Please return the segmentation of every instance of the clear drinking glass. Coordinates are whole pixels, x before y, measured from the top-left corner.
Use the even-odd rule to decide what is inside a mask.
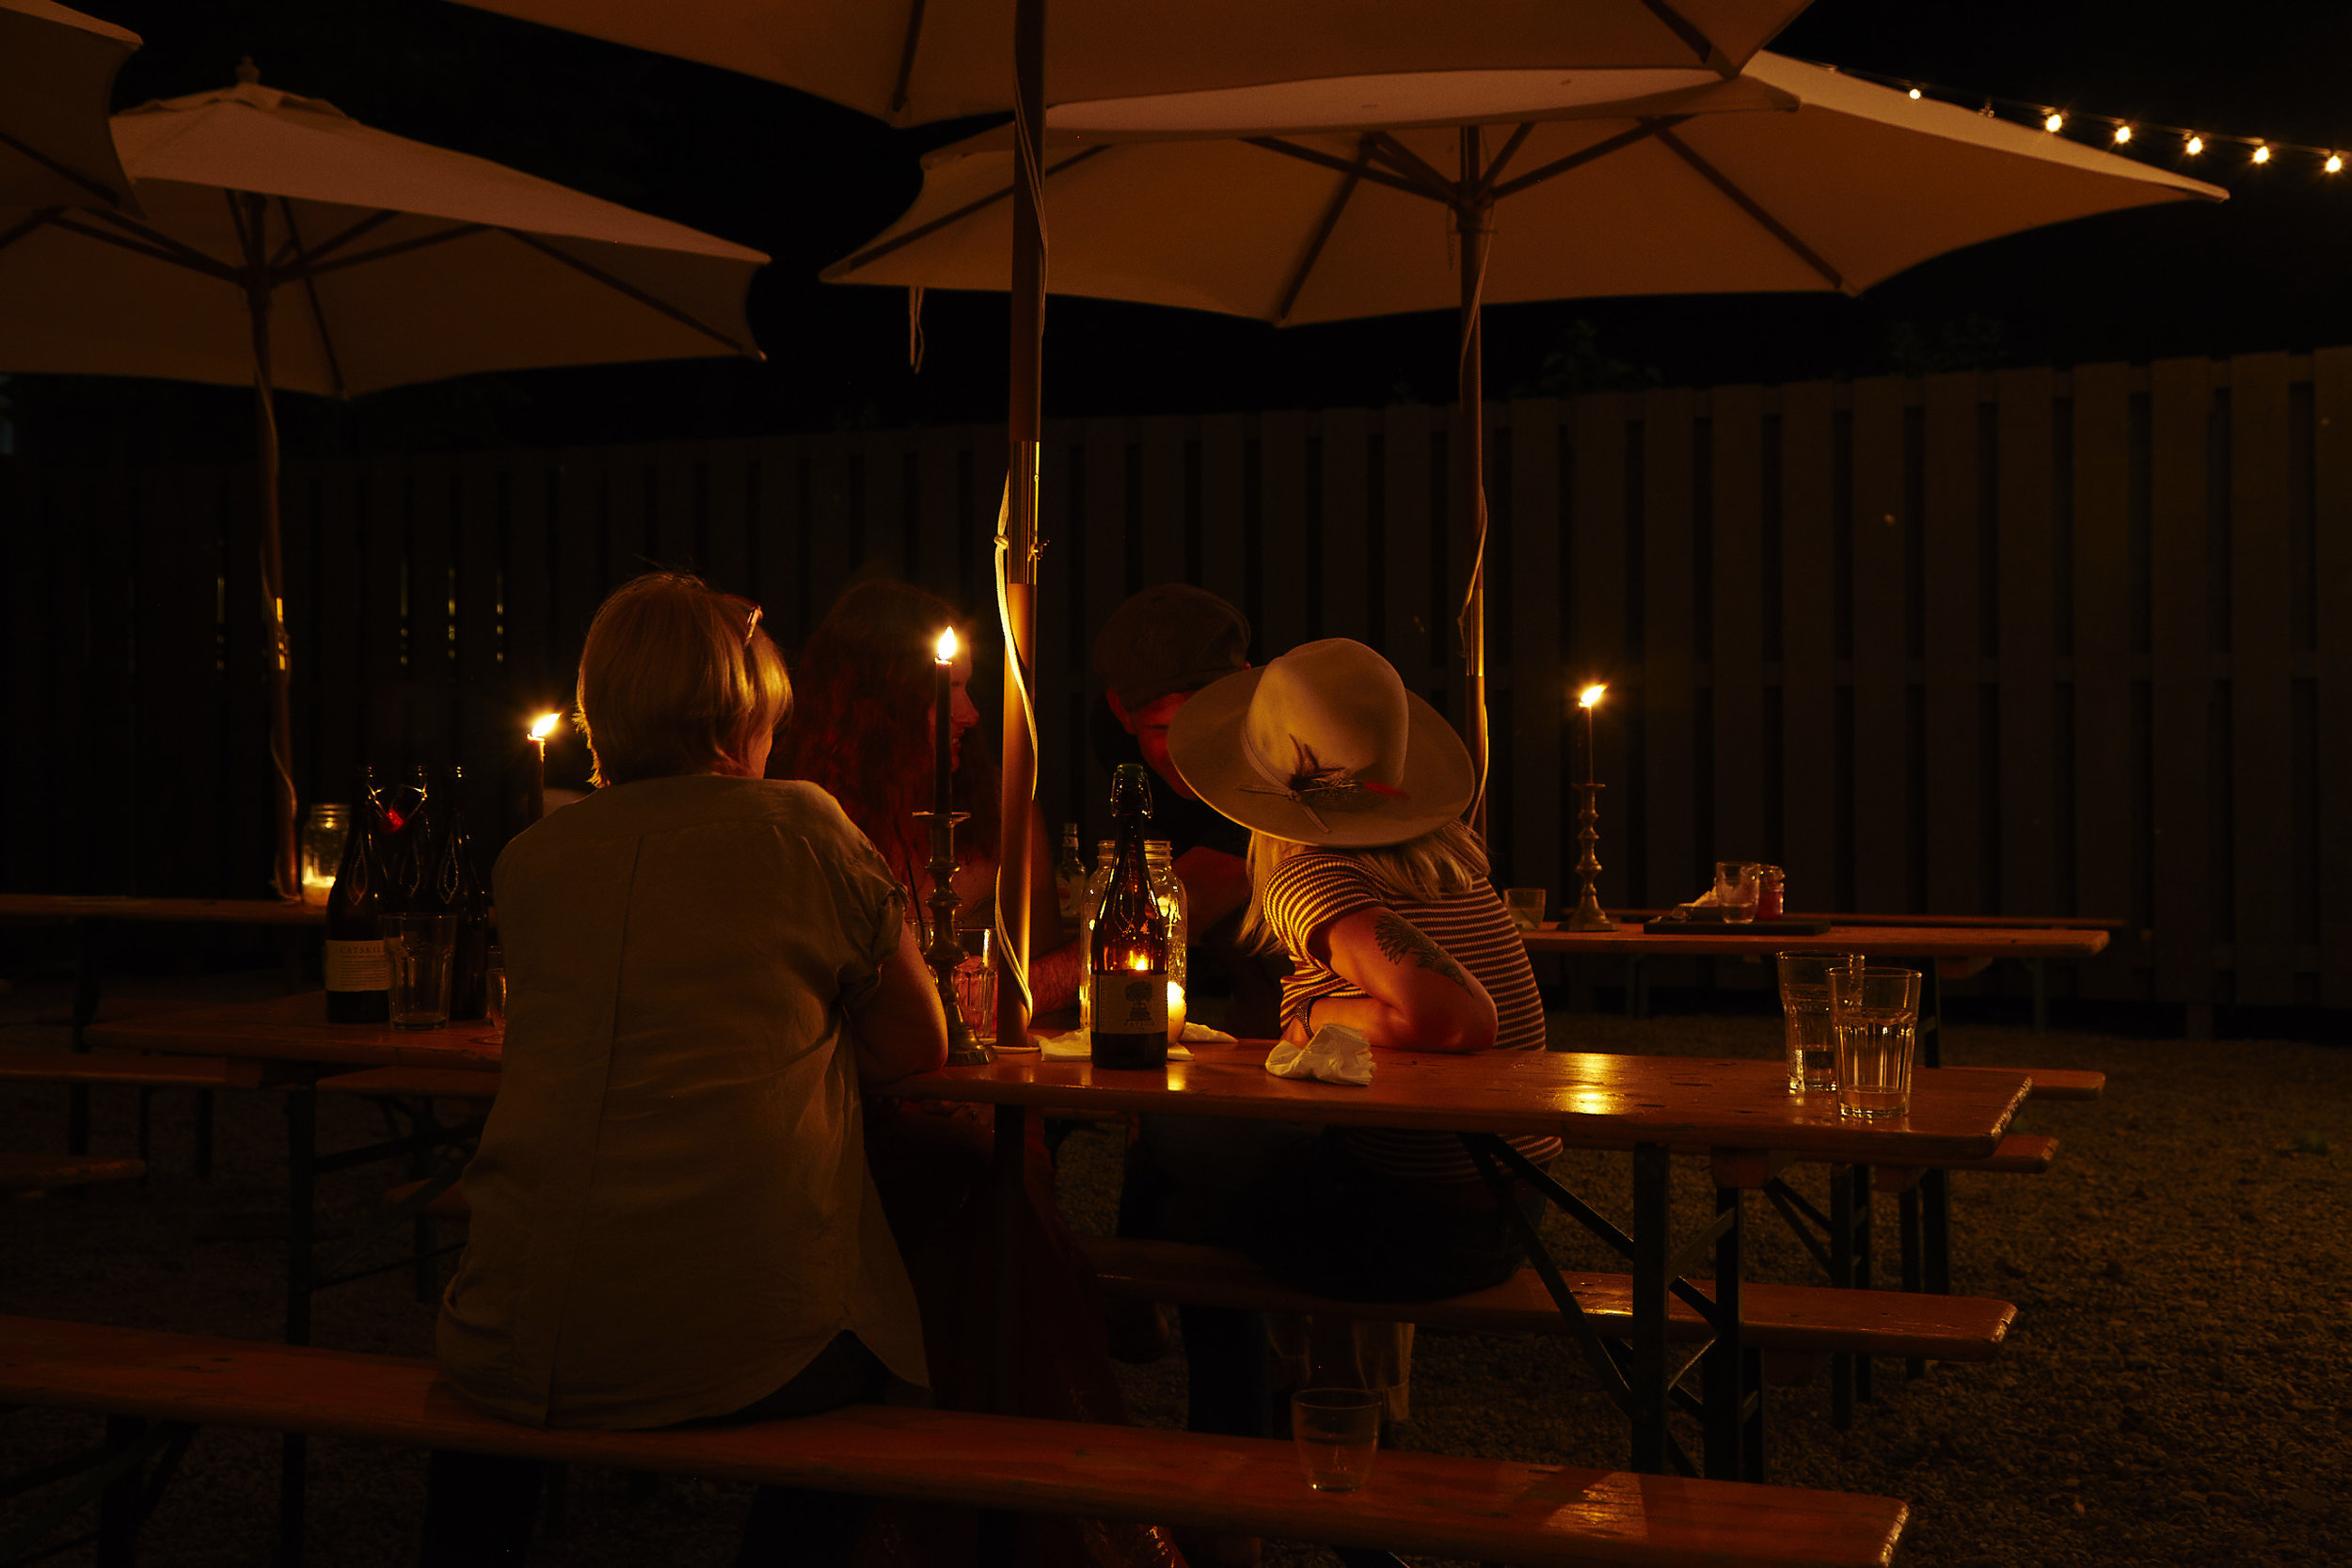
[[[1548,897],[1548,889],[1539,888],[1511,888],[1503,891],[1502,896],[1506,911],[1515,926],[1521,931],[1531,931],[1542,927]]]
[[[342,858],[350,828],[349,807],[342,804],[314,804],[309,809],[300,840],[299,874],[302,897],[306,903],[323,906],[328,901]]]
[[[961,1012],[976,1039],[993,1041],[995,1035],[995,968],[992,929],[987,927],[958,928],[957,936],[963,957],[950,974]]]
[[[457,917],[450,914],[402,913],[383,915],[380,922],[389,966],[389,1010],[392,1029],[413,1031],[441,1029],[449,1023]]]
[[[1914,1059],[1921,975],[1910,969],[1866,967],[1833,971],[1830,975],[1831,1020],[1836,1044],[1839,1117],[1866,1120],[1899,1118],[1907,1115]]]
[[[1838,1084],[1830,1013],[1829,974],[1832,970],[1860,970],[1865,959],[1861,952],[1788,951],[1775,954],[1780,995],[1783,1004],[1789,1092],[1794,1093],[1835,1093]]]
[[[1360,1489],[1371,1471],[1376,1452],[1383,1395],[1374,1391],[1345,1388],[1313,1388],[1295,1391],[1292,1399],[1294,1440],[1307,1481],[1314,1491],[1343,1492]]]
[[[486,964],[485,986],[486,1006],[485,1018],[493,1032],[502,1034],[505,1022],[507,977],[501,947],[494,945],[488,949]]]
[[[1715,899],[1725,922],[1735,924],[1745,924],[1753,921],[1757,896],[1757,866],[1752,863],[1723,861],[1716,863]]]

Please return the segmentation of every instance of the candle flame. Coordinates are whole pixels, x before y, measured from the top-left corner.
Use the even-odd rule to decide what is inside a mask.
[[[1598,705],[1606,691],[1606,686],[1599,684],[1592,684],[1583,689],[1579,695],[1579,705],[1588,710]]]
[[[535,741],[544,741],[562,721],[562,712],[551,711],[537,718],[530,726],[529,737]]]
[[[955,629],[951,626],[943,630],[935,644],[937,661],[944,663],[952,662],[958,655],[959,643]]]
[[[1139,972],[1148,971],[1151,967],[1150,955],[1139,951],[1131,954],[1128,958],[1128,966],[1131,970]]]

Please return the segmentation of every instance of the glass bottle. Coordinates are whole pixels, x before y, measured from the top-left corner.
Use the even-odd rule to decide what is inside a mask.
[[[438,835],[438,803],[431,791],[428,770],[421,764],[413,768],[410,780],[400,793],[397,806],[386,814],[394,825],[385,860],[386,912],[447,913],[447,906],[437,900],[434,884],[435,860]]]
[[[1146,854],[1152,883],[1168,926],[1168,1030],[1170,1044],[1180,1042],[1186,1013],[1188,895],[1172,863],[1172,846],[1168,841],[1146,840]]]
[[[348,834],[326,911],[324,958],[327,1019],[331,1023],[389,1023],[389,967],[379,922],[383,900],[382,848],[385,820],[376,796],[373,769],[363,767],[357,771],[357,819]]]
[[[1148,777],[1141,764],[1121,764],[1114,773],[1111,804],[1116,849],[1107,888],[1092,940],[1090,1049],[1096,1069],[1161,1069],[1167,1061],[1169,938],[1167,919],[1152,882],[1144,834],[1152,808]]]
[[[449,770],[436,814],[439,846],[436,854],[432,895],[435,906],[457,916],[453,960],[451,1017],[459,1020],[480,1019],[486,1015],[488,957],[490,949],[489,899],[462,816],[463,768],[453,767]]]
[[[1081,1030],[1090,1029],[1092,1013],[1092,993],[1093,939],[1100,912],[1108,889],[1111,872],[1116,857],[1116,842],[1110,839],[1098,840],[1096,863],[1081,896],[1080,929],[1084,943],[1083,952],[1089,982],[1079,987]]]
[[[1060,917],[1067,928],[1081,918],[1089,873],[1081,856],[1078,823],[1064,824],[1060,857],[1055,868]]]

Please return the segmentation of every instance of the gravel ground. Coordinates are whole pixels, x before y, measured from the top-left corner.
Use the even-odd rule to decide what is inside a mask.
[[[2352,1292],[2344,1163],[2352,1146],[2352,1097],[2342,1050],[2298,1043],[2162,1041],[1964,1026],[1950,1031],[1949,1061],[2094,1068],[2110,1075],[2104,1102],[2030,1105],[2020,1126],[2062,1139],[2058,1164],[2042,1178],[1963,1176],[1956,1181],[1955,1290],[2015,1301],[2020,1318],[2001,1359],[1978,1367],[1941,1366],[1905,1386],[1897,1363],[1880,1362],[1880,1396],[1842,1435],[1828,1424],[1826,1384],[1772,1390],[1772,1481],[1903,1497],[1914,1508],[1904,1563],[1961,1567],[2352,1561],[2352,1468],[2342,1456],[2352,1429]],[[0,1311],[268,1338],[280,1321],[283,1129],[268,1094],[222,1094],[214,1179],[188,1176],[188,1095],[157,1098],[155,1171],[145,1184],[0,1206]],[[1419,1339],[1411,1421],[1393,1435],[1406,1448],[1600,1465],[1622,1463],[1623,1429],[1562,1342],[1429,1333]],[[575,1470],[558,1525],[534,1561],[554,1568],[729,1563],[749,1489],[671,1478],[639,1497],[617,1472]],[[142,1542],[151,1568],[262,1563],[273,1538],[278,1438],[209,1430],[196,1443]],[[408,1568],[423,1495],[422,1456],[357,1444],[314,1443],[309,1560],[329,1568]],[[1763,1018],[1625,1019],[1564,1014],[1554,1027],[1580,1050],[1772,1056],[1778,1025]],[[326,1293],[316,1303],[316,1341],[351,1350],[429,1354],[432,1312],[398,1272]],[[1109,1131],[1078,1131],[1063,1147],[1063,1199],[1081,1230],[1107,1224],[1120,1152]],[[22,1411],[0,1420],[0,1476],[47,1463],[97,1436],[96,1419]],[[65,1094],[46,1085],[0,1085],[0,1146],[56,1148]],[[33,1021],[64,1000],[63,986],[37,985],[0,997],[0,1045],[57,1045],[64,1033]],[[1175,1424],[1184,1371],[1176,1354],[1121,1374],[1138,1420]],[[1807,1281],[1813,1266],[1761,1205],[1751,1209],[1752,1277]],[[1624,1218],[1630,1185],[1623,1157],[1570,1154],[1565,1176],[1597,1207]],[[376,1206],[389,1175],[361,1169],[327,1180],[328,1225],[345,1224]],[[119,1089],[96,1097],[98,1152],[130,1151],[135,1097]],[[364,1103],[323,1106],[324,1148],[379,1134]],[[1708,1200],[1702,1162],[1677,1162],[1677,1200],[1695,1226]],[[1563,1264],[1607,1266],[1594,1244],[1559,1230]],[[209,994],[269,994],[271,975],[208,980]],[[1320,1549],[1273,1543],[1269,1564],[1333,1564]],[[0,1501],[0,1532],[32,1515],[32,1501]],[[1881,1200],[1881,1247],[1892,1253],[1892,1200]],[[1818,1168],[1796,1178],[1825,1203]]]

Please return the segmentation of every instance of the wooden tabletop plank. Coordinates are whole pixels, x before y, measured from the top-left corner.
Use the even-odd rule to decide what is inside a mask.
[[[1836,926],[1820,936],[1797,936],[1785,933],[1740,934],[1720,924],[1696,924],[1672,935],[1647,935],[1639,924],[1620,923],[1608,932],[1565,932],[1552,924],[1525,934],[1530,954],[1598,954],[1613,956],[1760,956],[1790,948],[1851,948],[1874,957],[1973,960],[2010,958],[2088,958],[2105,949],[2108,932],[2098,928],[1932,926]]]
[[[1374,1085],[1361,1088],[1277,1078],[1263,1069],[1270,1041],[1194,1045],[1192,1061],[1172,1063],[1165,1072],[1098,1071],[1088,1062],[1048,1062],[1030,1053],[1007,1052],[990,1066],[949,1069],[899,1080],[887,1092],[913,1099],[1054,1107],[1096,1114],[1134,1112],[1558,1136],[1578,1147],[1618,1148],[1651,1141],[1692,1152],[1732,1147],[1891,1163],[1987,1158],[2029,1089],[2026,1075],[1974,1069],[1920,1069],[1911,1116],[1892,1125],[1842,1122],[1829,1098],[1790,1096],[1781,1061],[1495,1051],[1470,1055],[1381,1052]],[[501,1049],[485,1022],[458,1023],[443,1030],[396,1033],[382,1025],[333,1025],[325,1022],[323,992],[92,1025],[87,1036],[96,1045],[338,1065],[493,1070]]]
[[[799,1419],[742,1425],[701,1423],[647,1432],[545,1429],[501,1420],[469,1404],[442,1381],[431,1361],[19,1318],[0,1318],[0,1400],[20,1404],[837,1490],[1019,1512],[1068,1513],[1524,1564],[1868,1565],[1888,1563],[1908,1514],[1900,1500],[1858,1495],[1383,1450],[1360,1491],[1320,1495],[1306,1488],[1287,1444],[1184,1433],[863,1404]]]
[[[268,925],[320,925],[325,921],[326,907],[295,901],[273,899],[240,899],[22,894],[0,894],[0,918],[71,920],[89,918],[167,923]]]

